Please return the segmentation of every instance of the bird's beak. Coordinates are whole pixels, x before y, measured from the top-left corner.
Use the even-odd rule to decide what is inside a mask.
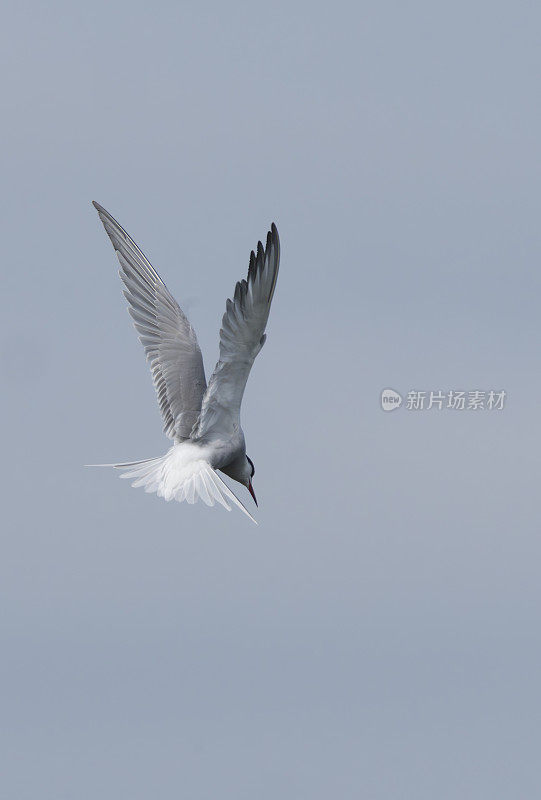
[[[258,505],[257,500],[255,495],[251,481],[250,480],[248,487],[250,494],[251,494],[256,505],[256,508]]]

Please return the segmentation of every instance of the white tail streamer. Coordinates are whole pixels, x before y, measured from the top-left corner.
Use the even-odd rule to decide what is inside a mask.
[[[87,466],[108,466],[124,471],[120,478],[133,479],[132,487],[142,487],[146,493],[155,492],[167,501],[187,502],[193,504],[200,498],[207,506],[214,506],[217,501],[227,510],[232,510],[228,500],[236,505],[256,524],[258,523],[208,462],[200,457],[201,451],[197,448],[198,457],[194,458],[193,448],[184,443],[172,447],[164,456],[133,462],[110,464],[96,464]]]

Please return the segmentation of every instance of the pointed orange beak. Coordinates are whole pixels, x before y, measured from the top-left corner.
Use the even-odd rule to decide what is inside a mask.
[[[250,494],[251,494],[256,505],[257,507],[258,505],[257,500],[255,495],[251,481],[250,481],[248,486]]]

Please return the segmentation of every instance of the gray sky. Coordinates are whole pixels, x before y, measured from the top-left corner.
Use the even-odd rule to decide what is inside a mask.
[[[3,334],[3,528],[0,557],[2,715],[1,794],[19,800],[213,799],[469,800],[532,797],[539,795],[540,655],[539,373],[540,214],[539,7],[533,3],[158,3],[123,2],[7,4],[0,33],[2,104]],[[151,380],[122,299],[114,255],[90,200],[97,199],[127,228],[152,261],[196,327],[209,373],[217,357],[219,323],[228,294],[247,269],[249,251],[276,220],[282,240],[282,265],[265,345],[244,395],[243,424],[256,472],[259,528],[239,513],[161,501],[83,463],[151,457],[167,449]],[[504,411],[380,411],[379,394],[386,385],[398,390],[506,390]]]

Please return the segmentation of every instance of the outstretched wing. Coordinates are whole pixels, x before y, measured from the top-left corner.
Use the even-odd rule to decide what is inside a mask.
[[[203,439],[220,435],[228,436],[237,432],[240,426],[240,408],[245,387],[253,363],[265,341],[265,330],[278,275],[280,251],[278,232],[273,222],[267,237],[265,250],[258,242],[257,253],[251,252],[247,279],[237,282],[233,300],[228,299],[220,333],[220,357],[203,398],[200,417],[192,435],[192,439]]]
[[[165,423],[164,431],[168,437],[176,441],[182,441],[188,438],[200,413],[202,400],[206,387],[203,360],[194,330],[156,271],[129,235],[103,207],[94,202],[95,207],[117,254],[120,265],[120,276],[126,287],[124,294],[129,304],[129,311],[142,343],[150,366],[160,408]]]

